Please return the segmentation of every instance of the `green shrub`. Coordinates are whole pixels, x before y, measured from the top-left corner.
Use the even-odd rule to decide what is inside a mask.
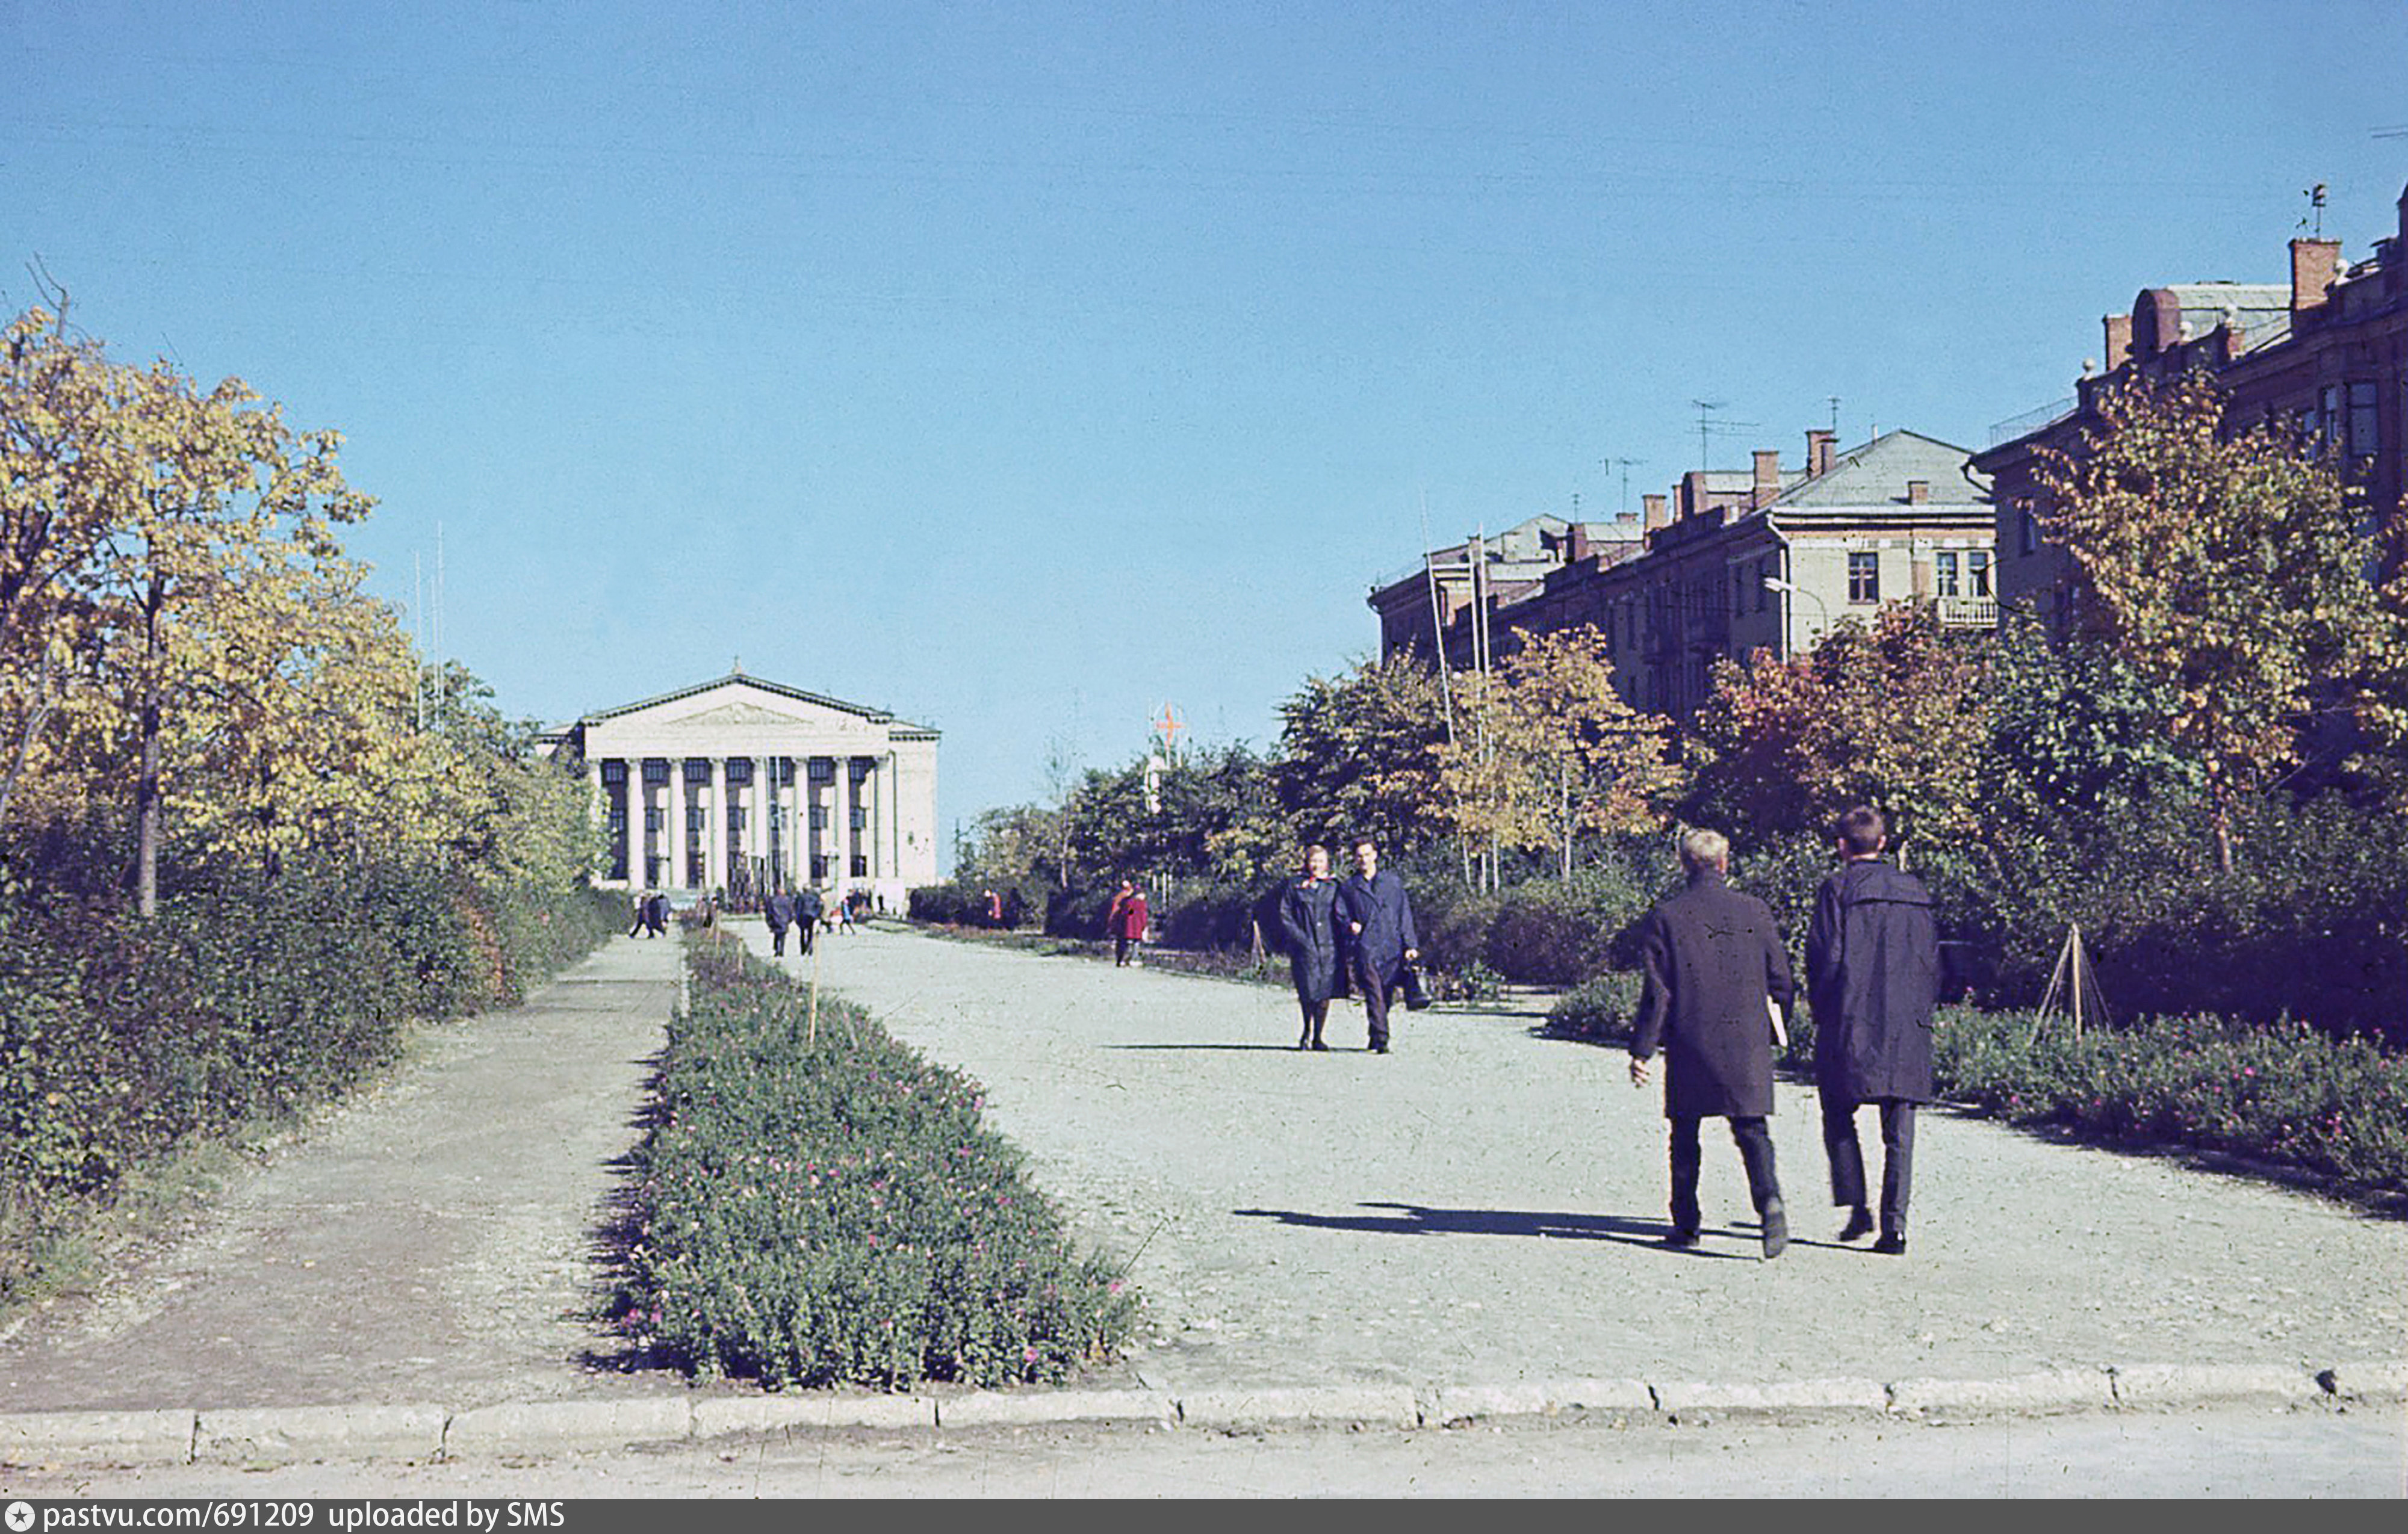
[[[617,1322],[695,1371],[752,1377],[771,1387],[856,1382],[899,1390],[925,1378],[985,1385],[1060,1379],[1123,1343],[1135,1317],[1136,1297],[1100,1259],[1075,1256],[1056,1210],[1028,1181],[1021,1154],[981,1122],[978,1085],[918,1057],[851,1004],[822,1001],[814,1022],[805,992],[733,945],[705,941],[694,945],[690,1007],[672,1020],[659,1087],[659,1121],[638,1152],[637,1240],[616,1303]]]
[[[1548,1030],[1560,1035],[1627,1045],[1634,1029],[1642,979],[1637,972],[1608,971],[1590,977],[1559,998],[1548,1013]]]

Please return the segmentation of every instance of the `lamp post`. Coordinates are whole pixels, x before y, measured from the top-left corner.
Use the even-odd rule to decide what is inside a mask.
[[[1766,589],[1780,593],[1787,600],[1802,595],[1815,604],[1821,616],[1822,625],[1817,633],[1816,638],[1830,632],[1831,624],[1827,603],[1816,592],[1800,588],[1789,581],[1777,576],[1766,575],[1762,583]],[[1785,609],[1784,625],[1784,651],[1791,625],[1789,613]]]

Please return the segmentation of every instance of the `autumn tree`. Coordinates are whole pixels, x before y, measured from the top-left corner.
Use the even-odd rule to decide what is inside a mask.
[[[1820,829],[1853,803],[1883,809],[1900,839],[1962,833],[1975,825],[1989,698],[1984,684],[1984,640],[1944,630],[1928,605],[1902,604],[1883,609],[1870,628],[1846,620],[1810,652],[1783,658],[1759,649],[1744,667],[1725,660],[1714,669],[1714,691],[1696,721],[1697,774],[1687,808],[1692,817],[1727,826],[1745,839],[1802,828]]]
[[[2401,667],[2408,633],[2397,594],[2388,602],[2369,576],[2376,554],[2359,506],[2331,462],[2261,427],[2230,430],[2224,394],[2210,375],[2195,371],[2161,384],[2141,381],[2104,389],[2094,402],[2097,419],[2075,452],[2052,454],[2042,471],[2057,501],[2047,528],[2068,549],[2083,574],[2090,626],[2137,673],[2167,689],[2166,736],[2202,766],[2219,865],[2231,867],[2234,812],[2239,797],[2272,785],[2298,763],[2319,712],[2358,715],[2386,706],[2366,679]]]
[[[1591,625],[1534,636],[1488,674],[1466,674],[1458,683],[1465,724],[1436,753],[1444,815],[1457,834],[1475,842],[1555,854],[1562,877],[1572,873],[1575,839],[1582,833],[1612,834],[1649,829],[1661,821],[1658,803],[1679,778],[1667,759],[1670,721],[1632,710],[1614,689],[1609,641]]]

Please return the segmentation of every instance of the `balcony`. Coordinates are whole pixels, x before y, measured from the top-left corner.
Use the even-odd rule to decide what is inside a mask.
[[[1998,623],[1998,603],[1994,597],[1942,596],[1935,599],[1937,616],[1942,626],[1956,628],[1995,628]]]

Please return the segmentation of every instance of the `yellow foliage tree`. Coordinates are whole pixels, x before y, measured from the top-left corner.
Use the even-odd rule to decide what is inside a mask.
[[[1660,803],[1680,776],[1667,760],[1670,721],[1632,710],[1614,689],[1609,642],[1594,626],[1585,625],[1533,637],[1489,674],[1467,674],[1457,681],[1458,728],[1454,740],[1436,748],[1440,800],[1448,825],[1466,839],[1532,851],[1554,851],[1563,876],[1571,874],[1577,834],[1641,831],[1661,824]]]

